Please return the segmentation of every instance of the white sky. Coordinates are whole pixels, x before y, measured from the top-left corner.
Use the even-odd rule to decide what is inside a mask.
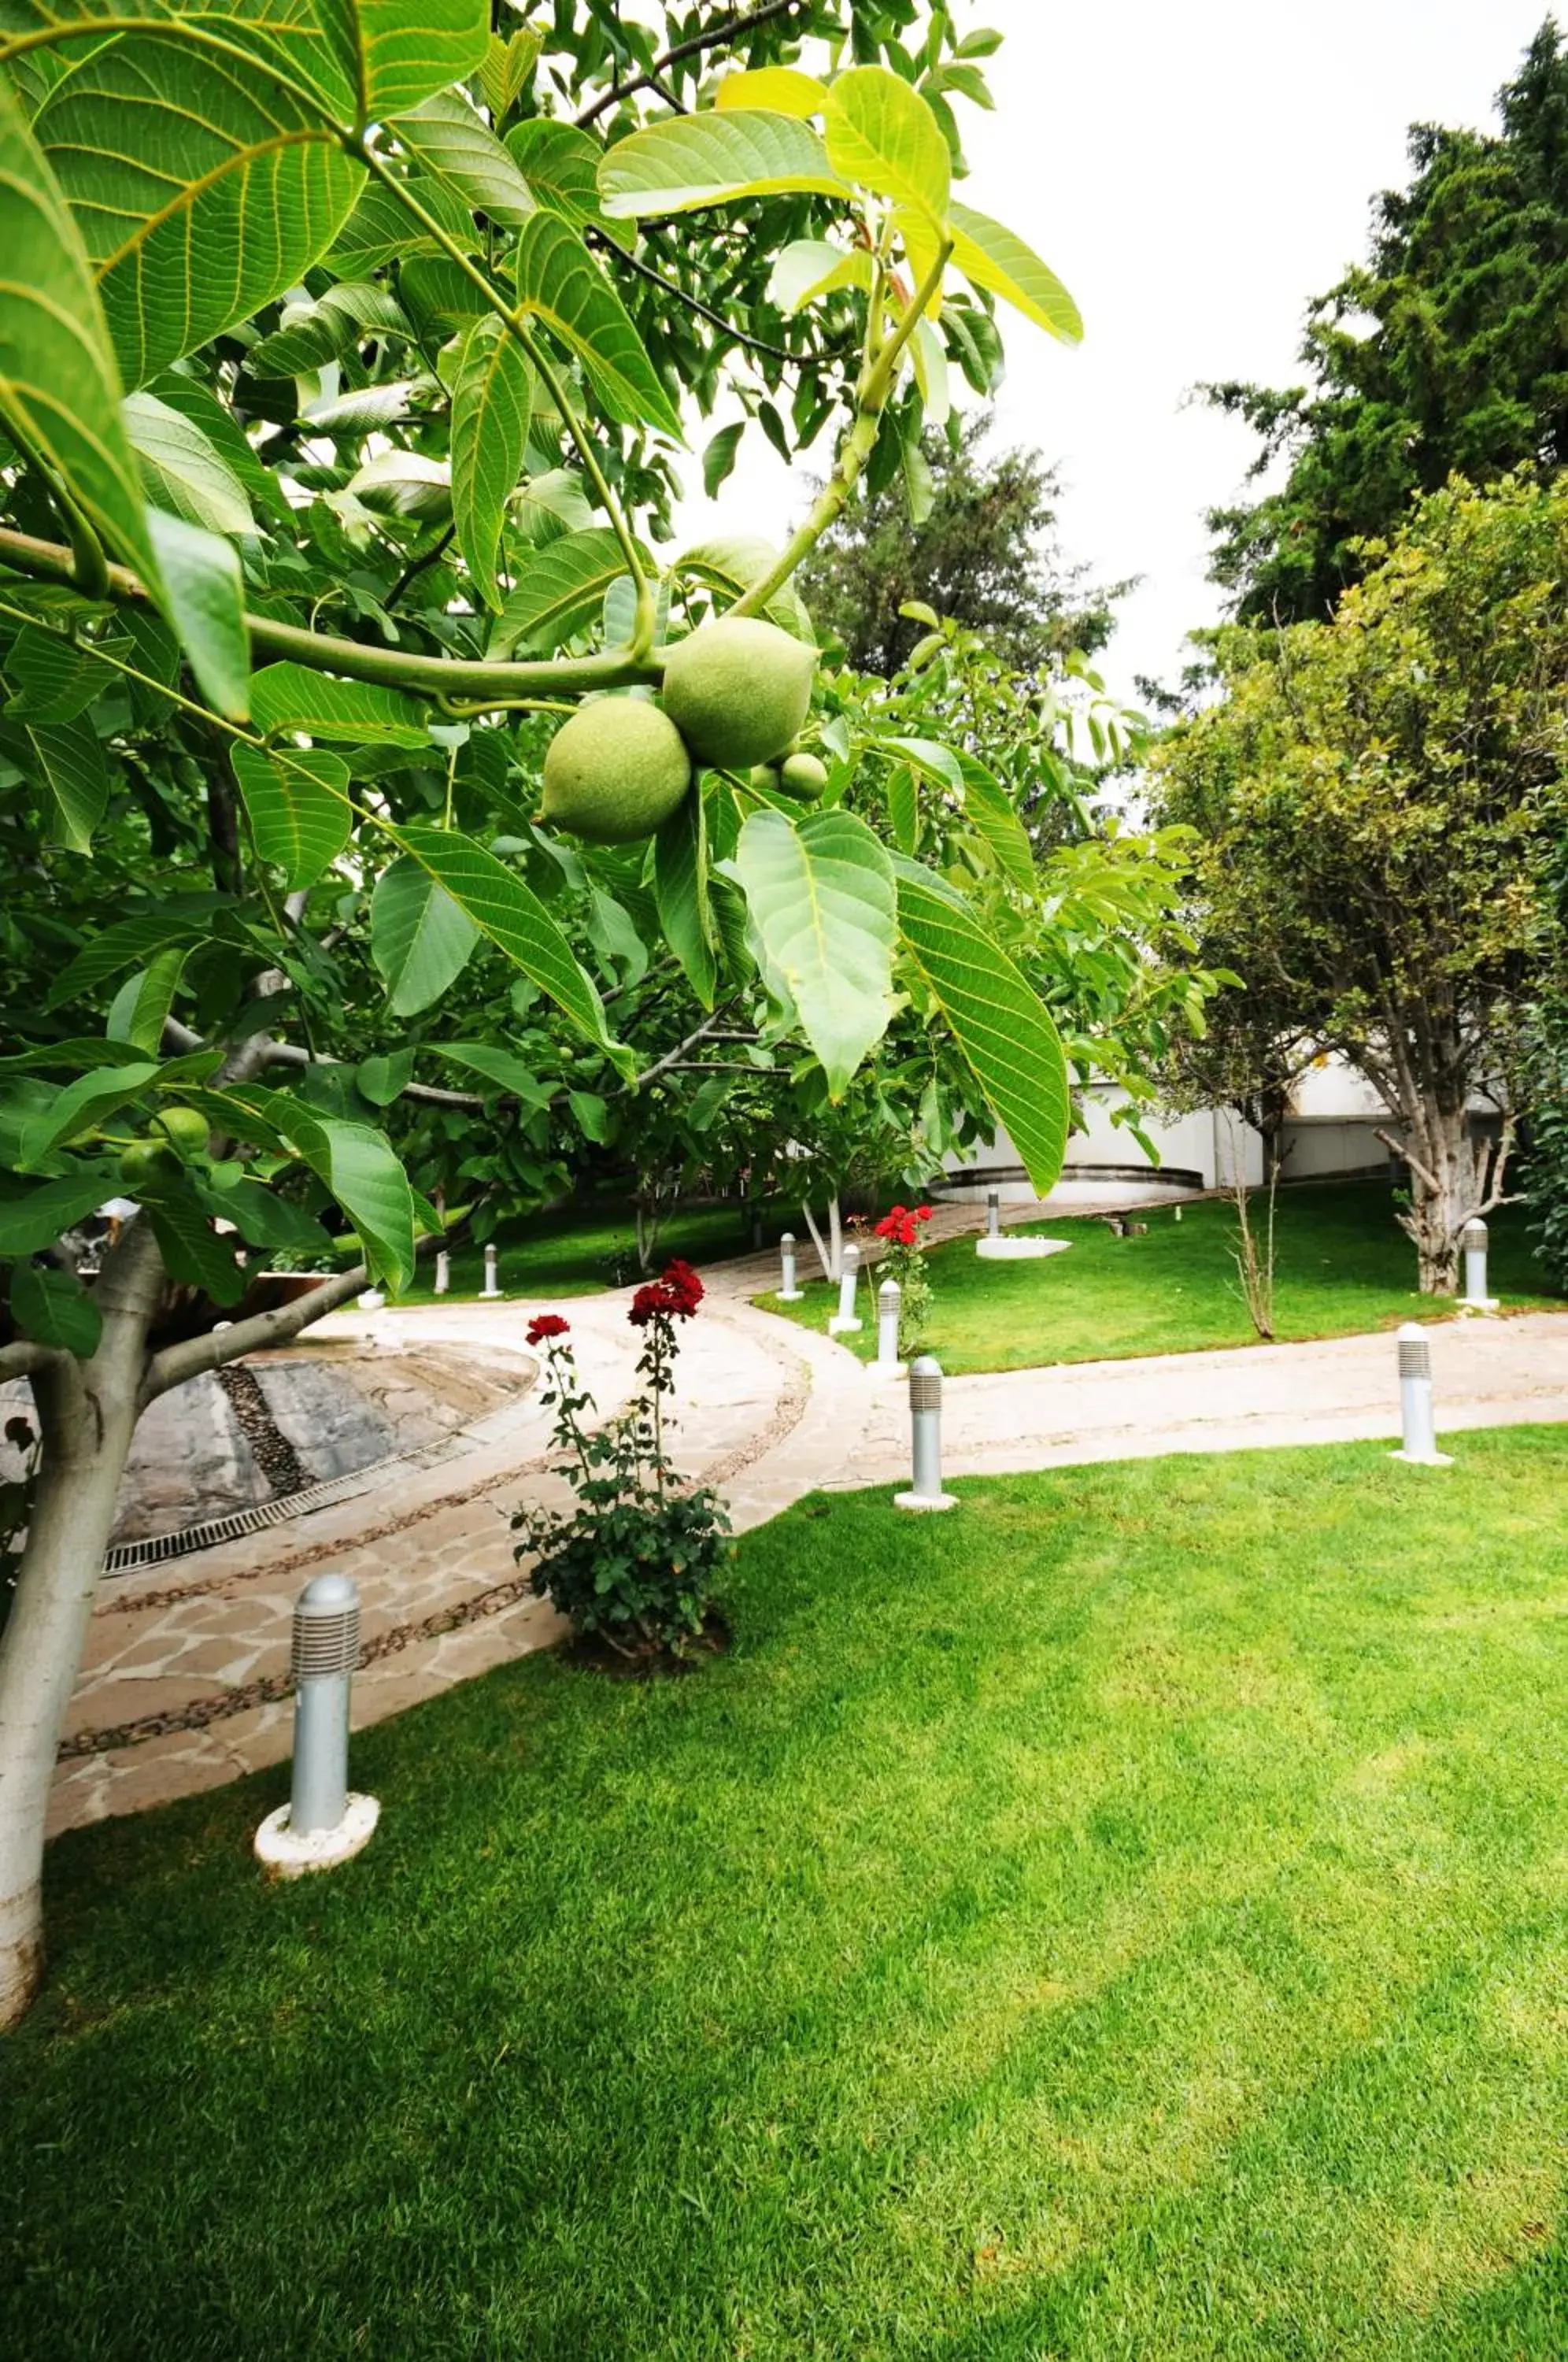
[[[1084,9],[1038,0],[955,0],[960,29],[990,24],[1007,38],[987,66],[998,109],[990,116],[958,102],[971,171],[962,194],[1024,236],[1073,291],[1087,322],[1083,347],[1064,348],[1002,305],[1009,373],[996,407],[999,440],[1035,446],[1064,469],[1064,546],[1104,579],[1142,575],[1105,662],[1112,689],[1131,699],[1136,673],[1176,678],[1186,632],[1218,616],[1218,596],[1206,580],[1205,508],[1238,493],[1253,445],[1245,428],[1183,398],[1197,381],[1239,378],[1276,385],[1300,381],[1296,354],[1306,304],[1364,251],[1371,196],[1405,178],[1405,131],[1412,120],[1490,125],[1496,89],[1512,74],[1546,11],[1546,0],[1109,0]],[[716,503],[705,500],[694,461],[680,535],[749,529],[778,540],[805,505],[800,486],[754,428]]]

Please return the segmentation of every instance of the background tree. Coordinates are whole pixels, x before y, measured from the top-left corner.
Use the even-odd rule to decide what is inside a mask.
[[[1422,1291],[1452,1291],[1457,1236],[1465,1220],[1498,1201],[1524,1075],[1520,1030],[1527,1002],[1561,961],[1561,932],[1539,877],[1562,822],[1562,770],[1568,734],[1568,491],[1510,479],[1485,496],[1458,482],[1419,502],[1393,544],[1364,552],[1368,571],[1327,624],[1217,635],[1220,701],[1173,732],[1155,753],[1154,794],[1163,817],[1198,830],[1198,933],[1232,947],[1247,988],[1260,988],[1268,1024],[1338,1049],[1374,1081],[1395,1121],[1386,1138],[1409,1166],[1412,1203],[1404,1222],[1418,1248]],[[1475,1093],[1493,1095],[1500,1134],[1479,1131],[1467,1112]]]
[[[1369,562],[1360,543],[1397,530],[1413,496],[1439,490],[1453,470],[1480,484],[1523,466],[1551,472],[1568,458],[1568,49],[1550,17],[1531,43],[1518,75],[1499,94],[1500,128],[1491,134],[1418,125],[1410,133],[1411,182],[1375,201],[1370,257],[1310,307],[1302,350],[1309,382],[1282,392],[1233,382],[1209,388],[1212,400],[1245,420],[1262,437],[1254,475],[1286,461],[1285,482],[1253,504],[1213,511],[1213,577],[1234,593],[1242,621],[1320,619]]]
[[[43,1805],[133,1428],[159,1395],[314,1320],[374,1276],[398,1288],[439,1219],[398,1150],[461,1175],[460,1116],[482,1141],[519,1117],[546,1164],[547,1115],[588,1138],[660,1063],[636,1038],[667,1026],[653,971],[670,961],[702,1016],[738,992],[843,1095],[905,999],[944,1031],[1042,1180],[1058,1165],[1066,1117],[1062,1052],[1048,1012],[962,882],[891,851],[856,806],[853,743],[834,800],[804,812],[745,767],[810,723],[810,624],[790,579],[888,431],[908,442],[948,356],[997,354],[996,299],[1063,337],[1080,333],[1071,299],[1027,245],[951,196],[956,135],[948,94],[983,90],[976,61],[997,44],[907,0],[839,12],[814,0],[619,13],[593,3],[496,35],[482,0],[224,11],[196,0],[115,19],[17,1],[0,39],[0,854],[7,874],[6,1047],[0,1075],[0,1256],[9,1268],[0,1377],[29,1382],[42,1445],[20,1575],[0,1647],[0,2023],[24,2008],[39,1970]],[[833,470],[786,551],[723,536],[655,566],[682,426],[675,398],[744,378],[751,403],[770,370],[790,385],[795,437],[834,436]],[[363,1259],[284,1312],[247,1317],[235,1243],[314,1252],[348,1225]],[[613,750],[580,776],[578,842],[538,823],[542,729]],[[69,1249],[73,1224],[122,1192],[140,1207],[89,1285]],[[675,731],[676,683],[705,672],[710,693]],[[795,278],[788,314],[768,292],[786,253]]]
[[[1016,449],[987,457],[988,415],[952,414],[948,430],[927,429],[918,447],[922,471],[912,508],[900,447],[892,440],[890,470],[882,480],[874,452],[865,491],[824,535],[801,570],[801,584],[820,633],[839,644],[851,668],[889,677],[900,670],[922,635],[922,624],[904,612],[911,602],[922,602],[948,620],[981,633],[998,666],[1038,683],[1074,648],[1090,656],[1105,645],[1114,626],[1113,603],[1132,584],[1098,588],[1087,582],[1087,569],[1064,559],[1057,532],[1058,477],[1038,452]]]

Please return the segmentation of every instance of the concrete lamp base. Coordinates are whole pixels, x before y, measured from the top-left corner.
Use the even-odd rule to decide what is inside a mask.
[[[908,1364],[904,1363],[888,1363],[880,1362],[873,1362],[867,1365],[870,1375],[874,1378],[887,1380],[904,1380],[908,1374]]]
[[[894,1496],[893,1506],[902,1511],[916,1513],[936,1513],[953,1510],[959,1505],[957,1497],[944,1493],[932,1496],[905,1491]]]
[[[864,1326],[863,1320],[856,1317],[843,1319],[836,1315],[829,1317],[828,1332],[831,1337],[860,1332]]]
[[[1445,1467],[1453,1465],[1452,1457],[1440,1452],[1425,1455],[1410,1453],[1401,1448],[1391,1451],[1388,1456],[1405,1464],[1415,1466],[1434,1467]]]
[[[986,1237],[977,1241],[976,1253],[980,1259],[1010,1261],[1040,1259],[1057,1252],[1066,1251],[1071,1242],[1034,1238]]]
[[[788,1291],[778,1291],[776,1300],[782,1303],[792,1303],[804,1300],[804,1291],[796,1289]]]
[[[1462,1313],[1475,1313],[1485,1315],[1496,1313],[1501,1308],[1501,1300],[1495,1298],[1474,1298],[1466,1297],[1459,1299],[1457,1309]]]
[[[332,1829],[295,1837],[288,1827],[291,1806],[285,1805],[266,1817],[256,1832],[253,1848],[257,1857],[275,1878],[294,1879],[308,1872],[333,1868],[353,1858],[368,1845],[379,1821],[380,1801],[366,1795],[349,1793],[342,1820]]]

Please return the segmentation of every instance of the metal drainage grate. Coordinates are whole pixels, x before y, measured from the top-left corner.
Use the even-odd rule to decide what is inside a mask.
[[[364,1488],[368,1471],[358,1471],[264,1503],[186,1528],[113,1547],[105,1555],[103,1572],[110,1575],[156,1565],[272,1527],[301,1514],[331,1504]]]

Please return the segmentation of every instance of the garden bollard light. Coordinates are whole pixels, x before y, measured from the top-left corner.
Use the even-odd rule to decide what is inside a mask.
[[[780,1301],[790,1302],[801,1300],[803,1292],[797,1286],[796,1256],[796,1239],[793,1233],[785,1231],[780,1239],[781,1283],[778,1294]]]
[[[262,1823],[255,1840],[257,1855],[273,1871],[289,1877],[347,1860],[367,1843],[380,1816],[377,1800],[349,1793],[348,1783],[350,1685],[359,1653],[359,1602],[357,1584],[344,1574],[314,1577],[299,1596],[293,1618],[292,1668],[295,1688],[293,1758],[291,1802]]]
[[[502,1294],[497,1282],[497,1250],[493,1243],[486,1246],[484,1252],[485,1277],[481,1294],[484,1298],[496,1298]]]
[[[919,1512],[944,1511],[957,1507],[956,1498],[943,1490],[941,1477],[941,1422],[942,1371],[935,1358],[922,1354],[910,1364],[909,1385],[911,1428],[912,1488],[895,1496],[894,1506],[904,1510]]]
[[[1451,1458],[1437,1451],[1431,1374],[1430,1339],[1419,1324],[1407,1323],[1397,1331],[1397,1361],[1401,1404],[1402,1446],[1390,1456],[1416,1465],[1452,1465]]]
[[[855,1309],[860,1249],[851,1243],[843,1248],[838,1311],[830,1319],[829,1332],[831,1336],[859,1331],[863,1325]]]
[[[450,1283],[449,1264],[449,1253],[442,1249],[436,1254],[434,1291],[437,1296],[448,1292]]]
[[[1497,1309],[1498,1300],[1489,1297],[1487,1291],[1487,1265],[1488,1231],[1485,1222],[1479,1218],[1472,1218],[1463,1228],[1460,1237],[1464,1266],[1464,1292],[1460,1303],[1470,1308],[1488,1311]]]
[[[899,1366],[899,1333],[901,1306],[901,1288],[896,1280],[889,1278],[879,1286],[878,1297],[878,1309],[877,1368],[896,1373]]]
[[[991,1239],[998,1239],[1001,1233],[999,1210],[1000,1201],[999,1187],[993,1186],[987,1189],[987,1236]]]

